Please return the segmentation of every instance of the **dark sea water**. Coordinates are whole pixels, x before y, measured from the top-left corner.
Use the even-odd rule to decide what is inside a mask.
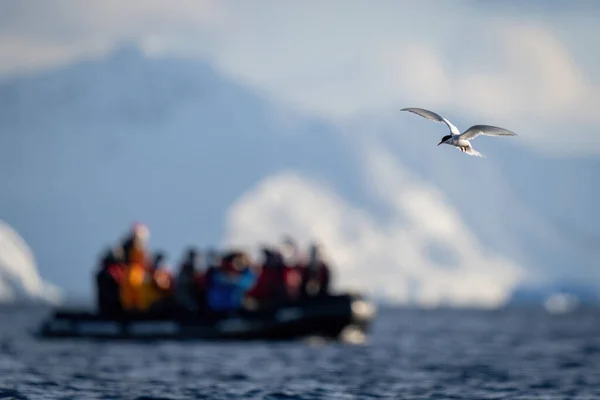
[[[368,342],[362,345],[308,341],[281,343],[256,342],[252,343],[120,343],[39,341],[27,335],[27,329],[34,327],[45,314],[40,309],[0,310],[0,399],[600,399],[600,310],[590,310],[558,315],[531,310],[485,312],[477,311],[446,311],[380,310]]]

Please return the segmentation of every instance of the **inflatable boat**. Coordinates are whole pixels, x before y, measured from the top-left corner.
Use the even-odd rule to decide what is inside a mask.
[[[118,317],[110,317],[83,310],[67,309],[57,309],[41,326],[35,334],[38,338],[71,339],[76,338],[99,339],[157,340],[199,340],[287,340],[313,336],[346,341],[364,341],[371,322],[375,315],[375,306],[358,294],[340,294],[308,299],[285,304],[267,310],[253,311],[243,311],[219,317],[200,315],[174,318],[167,315],[122,315]]]

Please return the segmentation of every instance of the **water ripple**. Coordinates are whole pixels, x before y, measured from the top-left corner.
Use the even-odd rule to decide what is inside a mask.
[[[254,342],[250,343],[134,343],[37,341],[23,332],[40,320],[29,313],[8,313],[0,316],[0,399],[170,399],[461,399],[600,399],[600,312],[591,310],[560,316],[524,311],[483,312],[382,310],[367,344],[358,346],[304,341],[285,343]]]

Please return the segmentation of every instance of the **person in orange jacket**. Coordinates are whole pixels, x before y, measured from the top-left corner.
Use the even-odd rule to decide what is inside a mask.
[[[144,224],[137,223],[133,225],[131,232],[122,245],[124,251],[125,265],[125,269],[120,289],[121,304],[126,311],[141,311],[146,310],[148,306],[143,294],[143,286],[149,271],[150,263],[147,247],[150,231]]]

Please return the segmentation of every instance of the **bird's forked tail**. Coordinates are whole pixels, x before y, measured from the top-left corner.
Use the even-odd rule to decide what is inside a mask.
[[[486,158],[484,155],[477,151],[471,146],[469,146],[465,152],[466,153],[472,156],[474,156],[482,158]]]

